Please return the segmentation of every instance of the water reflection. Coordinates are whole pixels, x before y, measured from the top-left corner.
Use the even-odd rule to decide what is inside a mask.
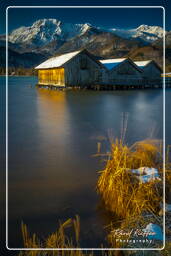
[[[112,129],[114,136],[120,136],[122,113],[129,113],[128,127],[126,141],[129,143],[151,136],[149,131],[153,129],[154,125],[158,128],[157,133],[151,132],[158,138],[162,138],[162,95],[160,90],[153,91],[101,92],[88,91],[86,92],[65,92],[49,91],[45,89],[36,89],[27,86],[28,82],[26,78],[25,79],[15,78],[10,87],[9,114],[10,119],[9,128],[9,225],[10,245],[15,246],[21,246],[20,227],[21,220],[28,224],[32,232],[35,232],[43,236],[55,230],[59,218],[62,220],[79,214],[81,218],[82,236],[82,246],[87,247],[99,247],[100,243],[104,242],[103,225],[108,223],[108,218],[98,209],[97,205],[99,201],[95,188],[98,174],[97,171],[103,168],[103,164],[96,158],[91,157],[97,151],[97,142],[102,142],[104,151],[108,150],[109,146],[106,138],[108,131]],[[31,83],[35,84],[35,80],[29,80],[29,84]]]
[[[94,153],[91,147],[94,142],[90,146],[91,150],[84,151],[88,140],[86,136],[79,140],[75,121],[71,121],[72,117],[71,111],[68,110],[68,105],[66,101],[66,96],[64,92],[51,92],[44,90],[39,90],[36,96],[35,117],[27,128],[25,126],[25,134],[31,127],[34,138],[34,143],[27,142],[27,151],[22,152],[15,154],[15,149],[10,156],[10,170],[14,170],[10,175],[10,182],[9,186],[10,202],[9,206],[10,218],[10,243],[16,242],[13,231],[20,233],[20,223],[23,219],[34,232],[44,235],[54,230],[59,219],[62,220],[79,214],[84,223],[82,224],[84,241],[86,241],[84,234],[89,233],[92,228],[97,222],[95,215],[96,197],[95,188],[97,160],[91,157],[91,151]],[[14,180],[14,173],[18,175]],[[39,219],[39,224],[34,222]],[[95,233],[99,232],[97,227]],[[99,235],[96,233],[97,241]]]

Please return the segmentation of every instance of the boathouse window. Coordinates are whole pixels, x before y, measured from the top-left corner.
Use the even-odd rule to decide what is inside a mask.
[[[88,65],[87,60],[86,58],[81,58],[80,61],[80,68],[83,70],[88,69]]]

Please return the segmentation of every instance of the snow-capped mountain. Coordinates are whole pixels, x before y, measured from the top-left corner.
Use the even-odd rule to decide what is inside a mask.
[[[77,36],[82,36],[88,31],[102,32],[104,31],[108,32],[113,33],[121,37],[131,39],[140,39],[143,41],[151,43],[156,40],[162,38],[163,34],[163,29],[158,26],[154,26],[142,25],[137,28],[131,29],[118,29],[114,28],[110,29],[106,29],[99,27],[95,27],[88,23],[80,24],[64,23],[56,19],[40,19],[33,23],[31,26],[25,27],[24,26],[14,30],[9,34],[9,42],[17,44],[24,44],[33,47],[33,46],[38,47],[43,46],[57,40],[64,42],[68,41],[68,40]]]
[[[128,29],[123,29],[113,28],[109,29],[94,26],[88,23],[82,24],[65,23],[56,19],[41,19],[36,21],[30,26],[23,26],[14,30],[8,35],[9,43],[8,45],[10,58],[9,59],[9,66],[19,66],[32,67],[48,57],[68,52],[85,48],[99,58],[119,58],[127,56],[144,56],[144,58],[152,58],[147,54],[153,52],[156,57],[157,53],[160,49],[153,51],[153,47],[155,43],[160,48],[160,46],[164,32],[162,28],[158,26],[154,26],[142,25],[136,28]],[[0,57],[2,56],[4,60],[4,66],[5,64],[5,55],[3,55],[5,51],[5,35],[0,35]],[[30,63],[28,60],[29,57]]]
[[[115,34],[124,38],[133,39],[139,39],[145,42],[150,43],[154,42],[154,41],[159,39],[163,37],[164,33],[164,31],[162,27],[158,26],[152,26],[144,25],[140,25],[139,27],[132,29],[119,29],[113,28],[108,30]]]
[[[55,40],[61,40],[65,41],[78,35],[81,35],[91,28],[91,25],[86,23],[87,24],[79,24],[63,23],[60,21],[56,19],[40,19],[32,24],[31,26],[27,27],[21,27],[12,31],[9,35],[9,42],[13,43],[26,44],[32,46],[42,46],[47,44]]]

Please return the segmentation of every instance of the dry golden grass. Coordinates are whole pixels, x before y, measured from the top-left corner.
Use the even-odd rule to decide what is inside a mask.
[[[114,219],[112,223],[106,227],[109,231],[107,239],[113,248],[133,247],[126,244],[120,244],[118,240],[114,236],[114,232],[118,226],[117,222],[120,223],[119,229],[127,231],[145,228],[148,223],[157,223],[162,229],[163,221],[163,217],[160,213],[161,204],[163,199],[163,167],[162,146],[161,142],[152,140],[147,140],[135,143],[133,146],[129,147],[127,145],[123,145],[122,141],[117,140],[111,142],[111,153],[107,161],[107,163],[99,178],[97,188],[102,197],[104,203],[107,209],[115,213],[121,218],[117,219]],[[161,180],[159,181],[142,184],[136,181],[135,176],[128,170],[133,169],[137,169],[142,166],[158,168]],[[170,213],[166,212],[166,248],[162,251],[135,251],[125,252],[125,255],[145,255],[149,256],[156,255],[164,255],[171,256],[171,246]],[[166,152],[166,164],[165,168],[166,180],[166,202],[171,204],[171,175],[170,148],[168,145]],[[152,247],[160,248],[162,246],[160,241],[156,241]],[[125,236],[120,238],[124,240]],[[138,243],[135,247],[139,247]]]
[[[159,141],[151,140],[140,141],[129,147],[120,140],[111,141],[111,153],[107,155],[108,159],[104,170],[100,172],[100,176],[98,180],[97,189],[101,195],[107,209],[113,212],[123,219],[119,227],[123,229],[128,227],[137,228],[137,224],[140,228],[144,228],[145,218],[152,223],[155,217],[159,226],[162,221],[162,217],[155,214],[159,212],[160,207],[159,205],[162,200],[162,181],[157,181],[150,183],[141,184],[129,170],[138,168],[142,166],[158,168],[161,178],[163,174],[162,145]],[[57,230],[42,241],[34,234],[30,236],[28,231],[26,225],[22,224],[22,230],[24,245],[25,248],[80,248],[79,238],[80,236],[80,221],[78,215],[73,219],[69,219],[65,222],[60,224]],[[69,250],[65,251],[61,250],[57,251],[32,251],[20,252],[19,256],[90,256],[97,255],[90,251],[86,252],[81,250]],[[103,256],[130,255],[146,255],[148,256],[171,255],[170,242],[167,242],[166,249],[161,252],[154,251],[126,251],[123,253],[116,251],[104,251],[97,254]],[[171,167],[168,159],[166,159],[166,187],[169,190],[171,183]],[[116,244],[109,232],[108,240],[112,247],[123,247],[123,245]],[[71,236],[66,235],[68,228],[72,229]],[[111,232],[116,227],[114,222],[114,226],[109,228]],[[98,156],[100,153],[101,145],[98,145]],[[147,212],[151,214],[150,218],[147,216]],[[169,156],[169,150],[167,154]]]
[[[79,216],[77,216],[73,219],[70,218],[63,223],[59,223],[59,227],[57,230],[42,241],[34,234],[30,236],[26,225],[22,223],[21,230],[22,228],[22,234],[23,238],[24,248],[68,248],[66,249],[73,248],[79,248],[80,227],[80,223]],[[68,251],[62,250],[57,251],[55,250],[49,251],[33,250],[32,250],[24,252],[20,252],[19,256],[72,256],[81,256],[86,255],[80,250],[66,250]],[[66,235],[66,231],[69,227],[74,234],[74,238],[71,234],[69,237]],[[87,256],[91,256],[93,255],[91,252],[86,254]]]
[[[41,241],[37,238],[36,234],[34,234],[30,237],[28,230],[26,225],[22,223],[21,227],[22,231],[23,242],[25,247],[28,248],[38,248],[43,247],[48,248],[72,248],[75,246],[73,241],[76,241],[78,245],[79,241],[80,223],[79,216],[76,215],[75,219],[71,219],[71,218],[62,223],[59,222],[59,228],[53,233],[46,238],[44,242],[39,242]],[[66,229],[70,228],[70,227],[74,230],[75,236],[75,238],[71,238],[69,239],[66,235]]]
[[[75,250],[69,250],[72,248],[80,248],[79,242],[80,234],[80,221],[79,216],[76,216],[75,219],[69,219],[63,223],[60,223],[58,228],[57,231],[48,236],[44,241],[42,241],[38,238],[36,234],[30,235],[29,233],[26,225],[22,223],[21,230],[22,228],[22,234],[23,238],[24,248],[64,248],[68,250],[35,250],[21,251],[18,256],[92,256],[94,255],[93,251],[89,251]],[[119,256],[124,255],[114,251],[103,251],[98,253],[100,254],[98,255],[105,256]],[[66,234],[66,229],[69,229],[67,228],[72,228],[73,233],[75,236],[74,238],[70,234],[69,238]]]
[[[137,216],[144,212],[148,211],[155,213],[159,210],[159,203],[162,199],[162,193],[161,186],[159,186],[160,181],[156,181],[152,183],[142,183],[138,182],[135,176],[129,170],[138,168],[143,166],[154,167],[159,169],[160,173],[162,173],[162,160],[161,143],[158,141],[147,140],[138,142],[133,145],[129,147],[123,144],[121,140],[117,140],[111,142],[111,154],[107,161],[105,169],[101,172],[98,180],[97,189],[101,195],[105,205],[107,209],[113,212],[118,216],[122,218],[126,218],[132,216]]]

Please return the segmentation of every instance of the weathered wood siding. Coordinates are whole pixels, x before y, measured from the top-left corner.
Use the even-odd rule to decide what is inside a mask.
[[[145,87],[157,87],[155,86],[161,87],[163,82],[162,83],[161,75],[161,71],[154,62],[151,62],[142,69],[143,71],[142,75],[143,79],[143,83]]]
[[[101,85],[102,87],[106,86],[106,88],[123,86],[144,87],[149,87],[157,85],[161,85],[161,73],[160,69],[154,62],[150,62],[148,65],[141,69],[132,62],[129,58],[125,60],[116,66],[112,69],[108,69],[99,62],[90,54],[86,51],[82,51],[75,55],[67,61],[61,63],[66,63],[56,66],[59,68],[47,68],[38,70],[38,77],[40,85],[52,85],[62,87],[66,86],[67,87],[95,87]]]
[[[108,79],[108,81],[107,82],[112,85],[133,85],[138,85],[142,84],[142,73],[137,69],[128,61],[125,61],[116,67],[112,69],[107,71],[106,79]]]
[[[143,68],[143,77],[149,79],[156,79],[161,77],[161,72],[156,65],[152,62],[150,63],[146,66]]]
[[[64,68],[56,68],[52,69],[42,69],[38,70],[38,76],[39,84],[48,85],[52,85],[65,86],[65,72]]]
[[[102,77],[102,72],[101,72],[103,68],[97,63],[87,55],[84,53],[80,53],[80,54],[76,56],[67,63],[64,65],[65,71],[65,85],[68,86],[77,86],[82,87],[91,86],[95,84],[101,83]]]

